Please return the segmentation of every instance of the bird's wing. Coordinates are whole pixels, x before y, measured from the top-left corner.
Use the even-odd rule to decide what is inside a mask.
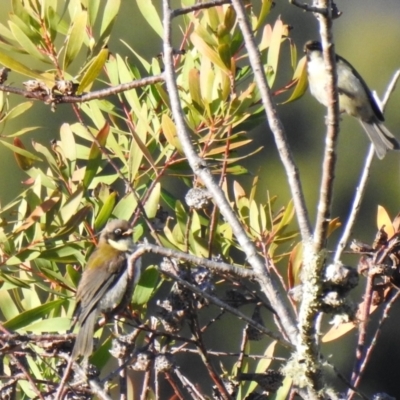
[[[126,258],[124,253],[116,252],[118,253],[113,262],[108,269],[103,269],[93,268],[89,269],[83,277],[87,281],[95,281],[99,284],[95,286],[82,284],[82,291],[77,293],[77,305],[76,314],[79,309],[79,323],[82,324],[93,310],[97,307],[98,303],[105,294],[115,283],[126,268]],[[101,253],[96,250],[92,255],[88,263],[89,265],[92,261],[96,266],[98,262],[104,262]],[[83,308],[82,303],[87,303],[87,299],[91,299],[90,304],[84,307]]]
[[[340,56],[336,55],[336,58],[338,62],[339,60],[345,64],[349,67],[360,82],[364,89],[366,93],[373,111],[378,120],[383,122],[384,121],[384,117],[382,112],[380,108],[376,102],[373,96],[371,91],[362,77],[352,65],[346,60]],[[338,88],[339,92],[341,89],[339,86]]]

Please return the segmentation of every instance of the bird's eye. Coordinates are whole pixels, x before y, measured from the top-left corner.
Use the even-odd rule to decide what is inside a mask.
[[[114,230],[114,233],[116,236],[120,236],[122,234],[122,230],[119,228],[118,228]]]

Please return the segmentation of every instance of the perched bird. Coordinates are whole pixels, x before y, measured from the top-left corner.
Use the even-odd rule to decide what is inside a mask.
[[[383,158],[388,150],[396,150],[400,149],[400,144],[390,131],[383,124],[384,118],[381,110],[368,87],[363,79],[350,63],[336,54],[337,81],[340,112],[353,116],[359,120],[366,133],[373,144],[377,155],[379,159]],[[310,41],[305,44],[304,50],[307,56],[307,65],[309,86],[312,95],[323,105],[328,106],[328,98],[326,88],[326,71],[322,53],[322,47],[320,42],[316,41]]]
[[[93,352],[93,338],[96,319],[100,313],[110,311],[121,302],[122,298],[126,291],[128,280],[128,257],[134,249],[132,238],[132,230],[128,222],[124,220],[110,220],[101,233],[98,245],[90,257],[79,284],[76,295],[76,303],[73,326],[77,323],[80,327],[71,356],[73,361],[80,355],[87,359]],[[135,262],[134,285],[138,281],[140,274],[140,261]]]

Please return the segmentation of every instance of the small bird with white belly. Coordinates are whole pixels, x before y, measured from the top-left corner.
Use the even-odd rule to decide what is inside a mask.
[[[337,81],[340,112],[353,116],[359,120],[366,133],[373,144],[377,155],[379,159],[383,159],[388,150],[400,150],[400,143],[384,125],[384,117],[382,112],[365,82],[358,72],[352,67],[350,63],[336,54]],[[305,44],[304,50],[307,56],[307,66],[309,86],[311,94],[323,105],[328,106],[328,98],[326,88],[327,75],[322,52],[322,46],[320,42],[316,41],[310,41]]]
[[[134,250],[134,245],[132,239],[132,230],[128,221],[122,220],[110,220],[101,233],[98,245],[89,258],[87,265],[84,271],[76,293],[76,307],[74,313],[75,319],[73,326],[77,323],[80,327],[71,356],[73,361],[81,355],[86,359],[93,353],[93,338],[96,321],[99,314],[110,311],[120,303],[127,289],[128,279],[128,268],[129,256]],[[133,284],[137,284],[140,274],[140,260],[135,262]]]

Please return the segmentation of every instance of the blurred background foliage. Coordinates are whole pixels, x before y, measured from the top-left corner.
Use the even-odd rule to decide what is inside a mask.
[[[34,332],[64,331],[69,327],[73,303],[72,297],[83,265],[95,241],[94,234],[111,217],[135,220],[135,239],[152,236],[164,245],[206,257],[220,253],[228,262],[245,262],[228,226],[220,220],[211,244],[208,211],[192,211],[189,240],[185,240],[188,210],[183,198],[189,188],[196,185],[180,149],[168,109],[168,98],[161,83],[76,107],[60,103],[53,112],[49,105],[2,93],[3,117],[1,126],[0,165],[4,177],[0,181],[0,212],[4,229],[0,239],[5,262],[2,271],[1,309],[7,329]],[[182,42],[182,33],[175,25],[173,45],[186,51],[177,58],[178,79],[189,125],[200,154],[210,161],[215,173],[220,175],[222,167],[232,178],[225,189],[254,241],[260,244],[267,243],[267,253],[278,263],[296,241],[289,191],[271,134],[265,124],[246,59],[240,52],[241,37],[234,25],[234,17],[214,11],[205,12],[197,29],[189,29],[191,45]],[[123,0],[119,11],[116,2],[99,1],[99,14],[74,14],[75,1],[60,4],[57,10],[65,22],[59,24],[55,15],[49,16],[52,34],[58,33],[54,42],[57,49],[65,46],[57,61],[48,62],[38,50],[50,44],[43,40],[43,27],[32,22],[17,0],[3,5],[1,36],[26,49],[29,54],[11,52],[2,41],[0,51],[32,70],[48,72],[40,78],[47,82],[59,77],[81,83],[81,91],[94,90],[162,72],[161,38],[141,14],[135,1]],[[396,0],[383,2],[342,0],[336,3],[344,15],[334,22],[336,50],[354,65],[373,89],[382,94],[395,70],[399,68],[398,46],[400,9]],[[300,100],[279,105],[279,110],[298,163],[308,206],[313,217],[318,194],[325,126],[324,121],[325,109],[306,93]],[[279,0],[259,27],[258,38],[268,44],[275,43],[276,58],[265,50],[265,61],[271,65],[279,59],[278,74],[265,71],[274,90],[280,90],[292,80],[305,40],[318,37],[317,26],[313,16]],[[333,216],[345,220],[369,143],[357,122],[344,117],[339,144]],[[370,243],[376,231],[376,208],[380,203],[394,216],[398,211],[398,155],[390,152],[383,161],[376,160],[354,237]],[[370,365],[377,366],[388,350],[393,357],[396,347],[392,340],[396,327],[391,323]],[[389,102],[385,114],[388,128],[398,134],[400,93],[396,91]],[[376,369],[367,373],[366,383],[377,379],[390,395],[400,394],[395,381],[386,369],[384,376]],[[154,226],[154,218],[160,219],[159,203],[174,219],[163,226],[161,235]],[[335,351],[335,360],[345,373],[352,368],[347,354]],[[127,189],[133,187],[145,203],[146,218],[136,213],[137,199]],[[7,84],[14,86],[34,77],[11,72]],[[78,28],[74,41],[63,42],[72,20]],[[182,27],[197,23],[190,14],[177,20]],[[276,96],[277,103],[283,103],[294,93],[293,88]],[[223,162],[227,143],[234,154],[228,163]],[[144,305],[154,292],[147,291],[144,298],[134,300]],[[234,78],[238,97],[229,102]],[[343,348],[352,345],[352,335],[342,341]],[[286,275],[287,261],[287,257],[280,265],[282,275]],[[3,56],[3,64],[18,72],[17,64],[8,65]],[[93,35],[82,28],[87,22],[93,29]],[[101,152],[93,137],[108,149]],[[355,266],[357,258],[349,255],[348,262]],[[181,1],[171,1],[172,7],[180,7]],[[336,346],[327,344],[326,355]],[[227,30],[217,31],[223,21]],[[37,127],[32,132],[23,132],[28,127]],[[259,15],[259,5],[255,3],[255,15]],[[337,231],[330,238],[335,243]],[[110,167],[110,159],[117,168]],[[371,383],[371,390],[379,389]]]

